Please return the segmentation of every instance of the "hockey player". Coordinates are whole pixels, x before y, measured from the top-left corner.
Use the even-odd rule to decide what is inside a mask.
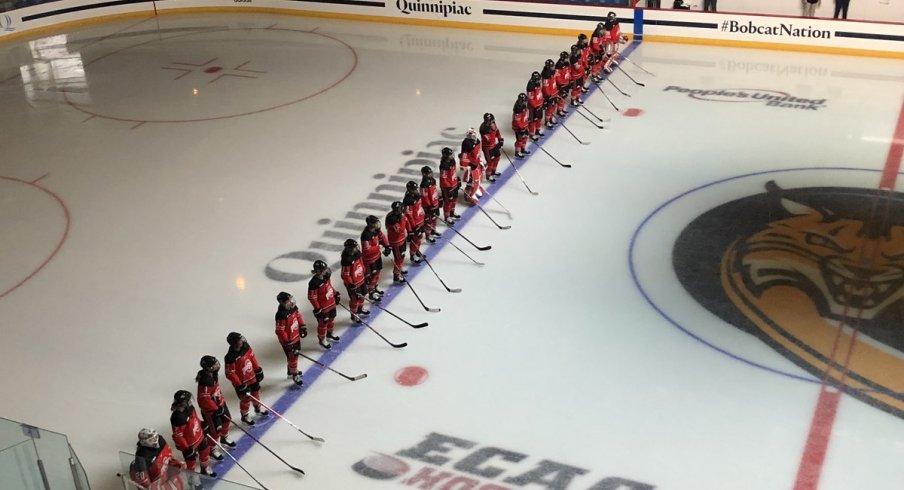
[[[170,418],[173,434],[174,446],[181,451],[186,463],[186,468],[190,471],[194,471],[196,464],[200,459],[200,473],[215,479],[216,475],[209,467],[210,448],[201,423],[194,408],[191,403],[191,396],[190,392],[182,390],[175,392],[171,409],[172,413]]]
[[[314,310],[313,314],[318,321],[317,328],[317,333],[320,346],[327,350],[332,346],[325,339],[335,342],[341,339],[333,333],[336,314],[336,306],[342,297],[333,287],[330,279],[331,271],[327,264],[321,260],[314,261],[312,272],[313,276],[310,280],[308,286],[308,298]]]
[[[555,65],[555,69],[556,85],[558,89],[557,108],[556,115],[560,117],[566,116],[565,105],[571,86],[571,72],[568,52],[562,51],[559,59]]]
[[[376,302],[380,301],[384,292],[378,289],[379,281],[382,269],[382,257],[380,256],[381,250],[384,256],[388,256],[390,252],[388,240],[382,230],[379,218],[373,215],[369,215],[366,219],[366,226],[361,235],[361,246],[362,258],[365,268],[365,279],[368,296],[372,301]]]
[[[603,22],[598,24],[591,36],[590,45],[591,68],[590,71],[591,80],[598,83],[602,81],[601,75],[604,65],[605,58],[604,51],[604,40],[608,35],[605,30]]]
[[[440,174],[440,186],[443,202],[443,220],[450,224],[462,217],[455,212],[458,196],[461,186],[461,182],[457,174],[457,165],[455,159],[453,150],[447,146],[442,149],[442,157],[439,164]]]
[[[520,93],[513,107],[512,128],[515,134],[515,156],[518,158],[523,158],[530,153],[526,148],[529,135],[529,118],[528,99],[526,93]]]
[[[486,177],[488,181],[495,182],[497,176],[502,175],[496,171],[501,155],[501,150],[504,144],[504,140],[496,124],[494,115],[490,113],[485,113],[483,117],[484,120],[479,129],[481,137],[481,145],[486,163]]]
[[[465,138],[463,139],[461,147],[460,159],[462,170],[462,181],[465,182],[464,197],[465,201],[472,205],[477,204],[478,200],[482,195],[483,190],[480,184],[484,172],[480,157],[481,151],[480,139],[477,135],[477,131],[473,128],[469,128]]]
[[[618,53],[619,49],[619,45],[627,41],[628,39],[627,35],[620,34],[620,22],[615,12],[611,11],[607,15],[607,22],[611,23],[610,40],[612,43],[612,53],[611,51],[612,63],[615,65],[619,65]]]
[[[305,322],[297,306],[294,296],[286,292],[280,292],[277,296],[278,307],[275,316],[275,333],[287,359],[287,376],[297,385],[303,385],[302,372],[298,370],[298,360],[301,347],[301,339],[306,337],[308,333]]]
[[[583,72],[581,73],[579,82],[581,90],[584,93],[588,92],[587,81],[590,72],[591,56],[589,41],[586,34],[580,33],[578,37],[578,41],[576,45],[578,45],[581,64],[583,68]]]
[[[250,426],[255,424],[249,417],[249,412],[252,405],[257,414],[266,415],[267,411],[262,408],[258,401],[260,397],[260,383],[264,378],[264,374],[251,347],[241,333],[232,332],[227,335],[227,343],[231,346],[224,357],[225,371],[225,376],[232,384],[240,401],[240,412],[242,422]],[[249,394],[256,399],[252,399]]]
[[[527,84],[525,94],[527,98],[527,105],[529,113],[528,131],[530,139],[537,142],[543,135],[542,131],[543,121],[543,103],[544,99],[541,84],[541,77],[539,72],[533,72],[530,79]]]
[[[420,251],[421,245],[421,241],[424,235],[426,215],[421,204],[421,198],[418,186],[414,181],[407,182],[407,190],[402,202],[406,219],[407,219],[411,228],[411,232],[408,238],[410,259],[413,264],[419,264],[422,260],[424,256]]]
[[[425,236],[428,242],[435,243],[436,237],[441,236],[436,230],[436,224],[441,202],[440,195],[434,178],[432,169],[428,166],[423,166],[421,170],[422,175],[422,179],[419,186],[421,202],[425,215]]]
[[[221,366],[214,356],[206,355],[201,358],[200,363],[201,370],[196,375],[198,403],[208,434],[225,446],[233,448],[237,445],[227,437],[231,421],[231,415],[218,383],[218,373]],[[212,447],[212,452],[217,449]]]
[[[392,203],[391,210],[387,215],[385,219],[385,224],[390,248],[392,252],[394,262],[393,275],[393,279],[395,283],[400,284],[405,282],[403,276],[407,275],[408,271],[403,269],[405,254],[405,246],[412,228],[405,215],[402,202],[397,201]]]
[[[364,300],[367,289],[365,283],[366,274],[361,251],[356,241],[352,239],[347,239],[344,243],[344,248],[341,255],[341,277],[348,294],[349,309],[352,313],[352,320],[358,323],[362,323],[361,316],[369,315],[369,310],[364,309]]]
[[[144,428],[139,431],[135,457],[129,468],[130,479],[140,487],[150,490],[183,490],[183,482],[180,476],[181,469],[185,468],[186,464],[173,456],[169,445],[154,429]]]
[[[557,97],[558,93],[558,89],[556,83],[556,73],[555,62],[551,59],[547,59],[541,74],[541,88],[544,99],[545,117],[545,123],[547,128],[552,128],[557,121],[554,116],[558,103]]]
[[[574,108],[584,103],[583,99],[581,97],[584,89],[583,82],[583,78],[585,71],[584,65],[581,60],[580,50],[578,50],[570,57],[571,89],[571,95],[570,103]]]

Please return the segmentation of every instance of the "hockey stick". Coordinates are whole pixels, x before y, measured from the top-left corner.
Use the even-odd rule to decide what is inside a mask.
[[[561,123],[560,121],[561,127],[562,127],[579,143],[582,145],[588,145],[591,143],[583,141],[574,134],[564,123],[564,121],[562,121]]]
[[[546,154],[558,164],[561,166],[568,168],[572,168],[572,165],[563,163],[556,158],[552,155],[540,145],[534,145]]]
[[[409,282],[405,279],[405,283],[409,288],[412,292],[420,304],[426,311],[434,313],[440,312],[442,310],[439,308],[433,308],[426,306]]]
[[[490,250],[492,247],[491,245],[483,246],[479,246],[470,240],[460,232],[454,228],[453,224],[446,221],[446,223],[451,230],[457,234],[467,242],[476,248],[477,250],[484,251]]]
[[[409,322],[387,309],[375,302],[371,301],[371,304],[376,307],[392,316],[406,324],[411,327],[417,329],[423,328],[428,326],[430,324],[427,322],[417,324],[413,324]]]
[[[585,115],[582,111],[579,110],[575,111],[587,120],[592,124],[599,129],[605,129],[605,126],[602,125],[595,122],[586,115]]]
[[[618,65],[616,65],[617,70],[618,69],[633,82],[637,85],[642,86],[640,87],[645,87],[645,84],[637,81],[629,74]]]
[[[497,203],[505,212],[508,215],[509,219],[513,219],[513,217],[510,211],[497,199],[496,199],[493,194],[489,195],[490,199]]]
[[[606,80],[607,81],[619,92],[623,95],[627,97],[631,97],[632,96],[628,94],[620,89],[611,79],[611,77],[607,77]]]
[[[655,74],[652,73],[645,69],[640,65],[634,62],[629,58],[625,56],[619,56],[623,59],[631,63],[635,66],[643,71],[648,74],[655,77]]]
[[[265,486],[250,473],[245,467],[240,464],[236,458],[223,448],[218,441],[208,434],[206,434],[207,438],[209,439],[218,447],[240,468],[253,480],[264,490],[268,490],[269,489]]]
[[[484,266],[486,264],[476,260],[471,257],[466,253],[459,247],[452,242],[451,240],[447,240],[447,242],[469,259],[476,265],[480,266]]]
[[[427,260],[426,256],[422,256],[423,261],[425,262],[439,281],[448,292],[453,293],[460,293],[462,290],[459,288],[449,288],[433,267],[431,263]]]
[[[608,96],[603,89],[601,84],[596,82],[593,83],[600,89],[600,93],[602,93],[606,99],[618,113],[620,110]]]
[[[361,317],[356,316],[360,321],[364,325],[383,340],[390,345],[395,348],[403,348],[407,346],[407,342],[405,342],[398,344],[393,343],[381,334],[375,329],[367,322],[360,318]],[[342,307],[351,313],[349,309],[340,303]]]
[[[284,416],[270,407],[265,404],[260,400],[250,394],[245,395],[257,402],[262,406],[282,420],[287,423],[294,428],[300,433],[307,437],[313,441],[322,443],[326,441],[322,438],[309,435],[288,419]]]
[[[352,377],[340,372],[325,364],[304,354],[300,351],[296,350],[295,353],[301,357],[302,357],[321,367],[333,372],[351,381],[355,381],[363,379],[367,377],[366,373],[362,374]]]
[[[502,151],[517,175],[531,195],[538,195],[539,193],[532,190],[530,188],[523,177],[512,159],[508,156],[507,152],[503,149]]]
[[[267,446],[254,436],[247,430],[240,426],[240,424],[236,424],[232,419],[228,417],[224,417],[231,422],[235,427],[239,429],[254,441],[291,469],[303,475],[306,473],[303,470],[290,464]],[[228,454],[228,452],[220,443],[215,441],[215,442],[220,449]],[[207,438],[214,439],[211,435],[207,434]]]
[[[512,227],[509,225],[504,225],[506,226],[501,225],[493,219],[479,203],[475,202],[475,206],[498,228],[504,230],[510,229]]]
[[[581,106],[582,110],[583,109],[591,115],[598,120],[603,123],[611,122],[611,118],[602,118],[597,115],[585,105]]]

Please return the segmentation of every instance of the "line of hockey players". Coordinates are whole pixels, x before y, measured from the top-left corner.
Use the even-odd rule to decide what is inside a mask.
[[[529,139],[537,142],[544,134],[541,127],[553,128],[558,122],[558,118],[566,115],[566,100],[575,108],[583,103],[582,94],[588,91],[587,79],[600,84],[603,72],[611,73],[617,63],[618,45],[627,39],[620,34],[619,22],[616,13],[610,11],[605,21],[598,23],[589,40],[585,34],[579,34],[576,44],[572,45],[569,51],[561,51],[558,61],[547,59],[541,72],[532,72],[525,91],[519,94],[513,109],[512,128],[516,136],[514,147],[516,158],[524,158],[529,152],[526,148]]]
[[[405,283],[405,254],[415,266],[423,260],[423,240],[433,244],[440,235],[436,228],[440,214],[449,227],[462,217],[455,213],[459,196],[468,204],[475,205],[485,191],[481,184],[483,178],[494,183],[504,141],[492,114],[486,113],[478,130],[469,129],[461,145],[457,164],[453,148],[443,147],[439,167],[440,181],[436,181],[431,166],[421,167],[422,182],[408,181],[403,199],[393,202],[383,222],[375,215],[368,216],[359,241],[347,239],[340,257],[341,278],[348,297],[348,308],[353,322],[360,323],[370,312],[365,307],[366,299],[378,303],[386,292],[379,289],[384,257],[393,257],[393,284]],[[184,469],[192,473],[199,465],[200,473],[213,478],[210,459],[223,460],[219,447],[235,448],[236,444],[228,436],[233,419],[219,384],[220,363],[215,356],[204,355],[195,378],[197,385],[196,398],[187,390],[178,390],[173,397],[170,419],[173,443],[182,456],[181,460],[175,456],[164,438],[154,429],[144,428],[139,432],[135,459],[130,466],[130,478],[140,489],[182,490],[186,483],[180,475]],[[515,154],[521,159],[529,152],[526,148],[528,138],[537,141],[543,136],[541,126],[553,127],[565,113],[565,102],[569,96],[572,107],[581,104],[588,77],[599,83],[602,72],[611,72],[620,38],[616,14],[610,11],[605,22],[599,23],[589,40],[582,32],[570,53],[563,51],[558,62],[547,60],[542,72],[533,72],[525,93],[519,94],[513,113],[512,127],[516,135]],[[238,397],[241,422],[253,427],[252,410],[259,416],[269,415],[259,400],[264,373],[251,346],[241,333],[232,332],[227,335],[228,350],[223,358],[224,374]],[[330,268],[325,261],[318,260],[314,263],[306,295],[316,322],[318,345],[327,350],[341,338],[334,333],[337,306],[343,295],[333,287]],[[288,378],[298,385],[304,384],[298,367],[302,340],[308,336],[307,325],[293,295],[281,291],[276,297],[275,334],[286,356]]]

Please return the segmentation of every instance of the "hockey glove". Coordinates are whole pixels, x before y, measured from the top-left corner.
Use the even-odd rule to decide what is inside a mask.
[[[224,405],[220,405],[214,415],[217,417],[224,417],[226,414],[226,408],[225,403]]]
[[[341,293],[338,291],[336,291],[335,294],[335,299],[336,303],[339,303],[341,299]]]
[[[236,390],[237,394],[241,397],[247,396],[249,388],[246,384],[242,384],[238,386],[237,385]]]
[[[390,248],[388,247],[384,247],[383,250],[383,255],[387,257],[391,255],[392,252]]]
[[[308,330],[303,325],[300,329],[300,338],[306,338],[308,334]]]
[[[197,458],[198,454],[197,450],[195,448],[191,448],[186,450],[183,454],[186,460],[194,460]]]
[[[261,382],[264,378],[264,373],[262,368],[259,368],[255,370],[255,375],[257,382]]]

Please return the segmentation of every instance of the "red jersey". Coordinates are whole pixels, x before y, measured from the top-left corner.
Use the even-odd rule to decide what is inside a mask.
[[[230,348],[224,358],[224,369],[226,378],[236,387],[243,385],[249,386],[257,382],[255,371],[260,369],[259,364],[250,345],[246,341],[240,350],[236,351]]]
[[[407,235],[413,230],[405,215],[399,212],[391,212],[386,216],[385,225],[387,230],[387,234],[389,242],[393,247],[402,247],[406,244]]]
[[[571,72],[571,78],[574,80],[579,80],[583,77],[584,73],[584,66],[579,59],[572,63],[570,68]]]
[[[440,172],[440,186],[444,189],[451,189],[457,187],[460,182],[456,172],[456,163],[454,157],[450,157],[447,159],[442,159],[439,166]]]
[[[217,374],[202,369],[198,374],[197,403],[203,414],[215,412],[224,404],[224,398],[219,386]]]
[[[421,180],[420,189],[421,202],[424,208],[430,209],[434,209],[438,208],[440,204],[439,202],[440,196],[436,186],[436,181],[432,177],[426,176]]]
[[[481,136],[481,143],[486,152],[495,149],[498,143],[503,140],[500,132],[495,124],[491,124],[483,123],[479,129]]]
[[[512,125],[512,129],[516,132],[525,130],[528,128],[529,118],[528,110],[526,105],[522,105],[520,112],[517,103],[513,109]]]
[[[341,277],[344,284],[351,288],[359,287],[364,284],[365,276],[365,269],[362,258],[362,254],[356,253],[353,255],[343,253],[341,259]]]
[[[130,464],[130,477],[134,482],[143,487],[154,490],[171,489],[181,489],[182,485],[177,472],[184,464],[174,457],[169,446],[162,436],[158,436],[158,448],[152,448],[138,445],[134,461]],[[168,475],[171,471],[175,477],[171,482]]]
[[[410,205],[409,205],[405,213],[405,216],[413,230],[416,230],[423,227],[426,215],[419,199]]]
[[[570,85],[571,79],[571,75],[570,64],[567,62],[563,62],[559,61],[556,66],[556,83],[558,87],[566,87]]]
[[[460,160],[462,167],[469,166],[475,166],[479,165],[480,161],[481,145],[479,141],[469,138],[465,138],[462,143],[460,158]]]
[[[275,315],[275,333],[281,345],[291,345],[301,341],[300,332],[301,327],[306,325],[297,306],[293,306],[292,310],[287,310],[280,305]]]
[[[328,276],[321,279],[315,276],[309,281],[308,290],[308,298],[315,311],[319,310],[324,311],[329,311],[336,308],[335,291]]]
[[[597,55],[601,52],[602,48],[603,40],[603,32],[599,31],[595,31],[592,36],[590,42],[590,50],[593,54]]]
[[[364,263],[371,264],[381,259],[381,247],[387,247],[389,244],[385,235],[381,229],[374,231],[368,226],[362,231],[361,238],[362,259]]]
[[[176,410],[172,412],[170,421],[172,428],[174,445],[181,451],[185,451],[196,448],[204,439],[204,433],[201,422],[193,406],[189,410],[181,411]]]
[[[553,97],[557,95],[558,88],[556,84],[556,70],[544,68],[541,80],[541,87],[542,93],[546,98]]]
[[[535,88],[527,93],[528,100],[528,104],[531,108],[536,109],[543,105],[543,94],[542,90],[541,85],[538,84]]]

